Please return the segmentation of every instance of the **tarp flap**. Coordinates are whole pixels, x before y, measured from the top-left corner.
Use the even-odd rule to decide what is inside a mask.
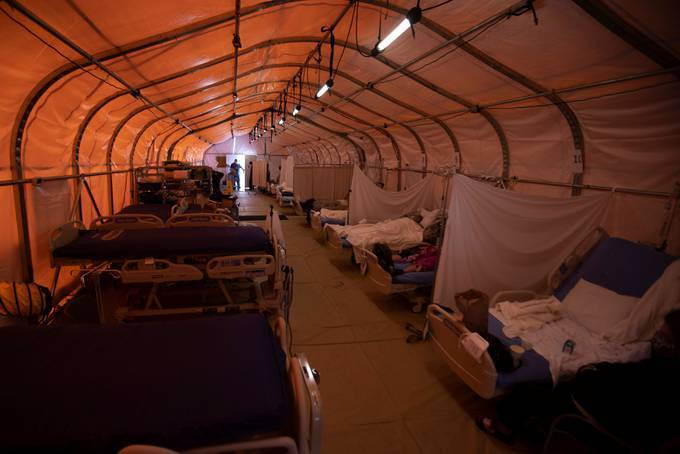
[[[436,195],[435,179],[433,175],[429,175],[412,186],[407,190],[396,192],[383,190],[376,186],[359,168],[355,166],[353,174],[350,197],[349,224],[355,224],[364,219],[376,221],[395,218],[414,211],[418,211],[422,208],[430,209],[439,208],[442,200]]]
[[[591,232],[604,220],[611,194],[588,195],[566,198],[554,198],[522,194],[495,188],[460,175],[454,175],[448,206],[448,220],[437,275],[434,298],[435,303],[450,306],[454,304],[453,295],[473,288],[484,292],[491,296],[500,290],[519,289],[545,290],[548,274]]]

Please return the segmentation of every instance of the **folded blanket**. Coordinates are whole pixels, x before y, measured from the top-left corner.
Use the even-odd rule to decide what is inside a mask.
[[[548,298],[523,302],[501,302],[496,305],[496,309],[502,314],[506,322],[503,331],[506,336],[511,337],[519,336],[525,332],[537,330],[547,323],[561,318],[561,303],[553,295]]]

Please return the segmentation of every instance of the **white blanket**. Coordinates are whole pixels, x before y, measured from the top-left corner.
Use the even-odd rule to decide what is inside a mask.
[[[561,303],[553,295],[548,298],[521,302],[501,302],[496,305],[496,309],[502,314],[507,323],[504,323],[503,331],[506,336],[511,337],[521,336],[525,332],[537,330],[547,323],[561,318]]]
[[[675,309],[680,309],[680,260],[676,260],[668,266],[662,275],[646,292],[633,308],[629,316],[612,327],[610,331],[604,333],[604,338],[620,343],[627,343],[639,341],[650,340],[664,323],[664,316]]]
[[[599,362],[629,362],[638,361],[649,357],[650,351],[650,342],[637,342],[624,345],[604,340],[568,318],[562,318],[545,324],[537,330],[531,331],[524,331],[520,337],[524,341],[530,343],[535,351],[541,355],[548,361],[553,382],[557,383],[561,377],[576,373],[581,366]],[[503,325],[507,321],[501,312],[493,307],[490,311]],[[564,344],[568,339],[574,343],[573,353],[562,352]]]
[[[397,219],[384,221],[376,224],[360,224],[349,226],[327,226],[339,232],[340,236],[344,237],[354,246],[370,250],[376,243],[384,243],[394,250],[400,250],[408,246],[414,245],[422,242],[422,235],[423,229],[419,224],[408,218],[401,218]]]

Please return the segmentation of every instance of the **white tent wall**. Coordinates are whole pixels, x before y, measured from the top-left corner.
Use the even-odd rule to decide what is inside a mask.
[[[313,198],[319,201],[328,202],[342,199],[346,199],[351,186],[353,167],[352,165],[331,166],[303,166],[297,165],[294,170],[295,174],[294,179],[294,192],[297,198],[302,201]]]

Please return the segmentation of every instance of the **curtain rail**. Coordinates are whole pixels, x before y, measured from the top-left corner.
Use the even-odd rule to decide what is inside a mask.
[[[608,192],[623,193],[644,196],[666,198],[675,197],[674,192],[652,191],[633,188],[588,184],[578,184],[566,182],[558,182],[547,180],[523,178],[511,176],[509,182],[541,185],[568,188],[576,188],[584,190],[606,191]],[[432,170],[411,169],[401,168],[401,172],[429,173],[446,177],[450,175],[450,173]],[[457,173],[471,178],[485,180],[500,180],[501,176],[495,176],[476,174],[472,174],[459,172]],[[375,166],[367,166],[368,168],[377,169],[385,171],[397,171],[397,168],[390,168]]]

